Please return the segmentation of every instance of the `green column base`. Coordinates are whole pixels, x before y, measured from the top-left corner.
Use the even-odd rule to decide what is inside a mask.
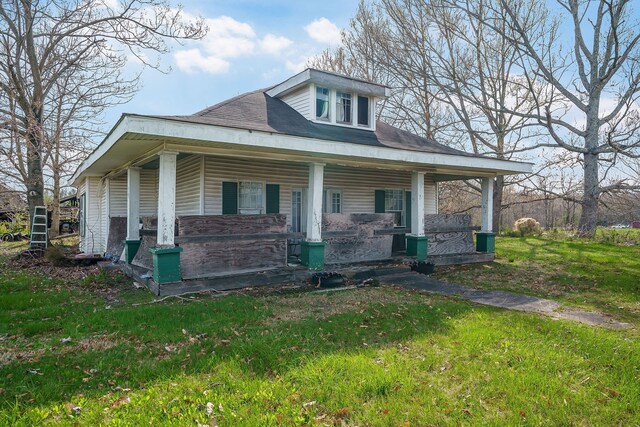
[[[416,236],[406,235],[406,255],[409,256],[416,257],[417,260],[422,261],[426,260],[427,256],[428,241],[427,236]]]
[[[158,284],[177,282],[181,281],[180,258],[180,253],[184,249],[180,247],[161,248],[155,247],[148,248],[153,255],[153,280]]]
[[[303,241],[301,244],[301,253],[300,257],[302,264],[308,267],[313,270],[321,270],[324,268],[324,264],[325,242],[313,242]]]
[[[495,253],[495,234],[493,233],[480,232],[476,234],[476,248],[477,252],[491,253]]]
[[[141,240],[126,240],[124,241],[125,247],[125,260],[127,264],[131,264],[134,258],[138,251],[141,244]]]

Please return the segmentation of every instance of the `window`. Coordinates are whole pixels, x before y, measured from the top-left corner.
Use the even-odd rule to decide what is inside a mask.
[[[363,126],[370,126],[370,124],[369,97],[359,96],[357,98],[358,105],[357,103],[358,108],[357,115],[357,124]]]
[[[395,213],[394,220],[394,226],[400,227],[404,226],[404,191],[402,190],[385,190],[385,211],[391,213]]]
[[[324,120],[329,120],[329,88],[316,87],[316,118]]]
[[[328,189],[323,191],[323,213],[342,213],[342,202],[341,191],[337,190]]]
[[[351,94],[342,92],[336,92],[336,114],[337,112],[336,122],[341,123],[348,124],[352,124],[352,115]]]
[[[238,214],[259,214],[263,213],[263,184],[256,182],[239,182],[238,193]]]

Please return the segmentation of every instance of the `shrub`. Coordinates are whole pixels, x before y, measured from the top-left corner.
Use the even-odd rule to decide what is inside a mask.
[[[64,249],[60,246],[50,246],[45,253],[45,258],[53,265],[57,267],[64,267],[72,265],[70,261],[66,256]]]
[[[522,237],[530,235],[539,235],[541,232],[541,227],[538,221],[532,218],[521,218],[516,220],[514,224],[514,228]]]

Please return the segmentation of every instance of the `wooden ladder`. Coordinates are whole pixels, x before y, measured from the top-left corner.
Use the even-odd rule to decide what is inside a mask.
[[[48,240],[48,221],[47,210],[45,206],[36,206],[34,209],[30,239],[29,250],[44,250],[47,248]]]

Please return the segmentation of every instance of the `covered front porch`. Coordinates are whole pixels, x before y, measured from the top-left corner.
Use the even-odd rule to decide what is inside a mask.
[[[483,178],[483,228],[473,226],[469,215],[441,215],[437,213],[437,184],[433,174],[426,172],[339,165],[326,163],[238,158],[209,154],[163,150],[140,164],[123,168],[120,174],[108,178],[109,221],[106,252],[119,259],[125,241],[122,260],[140,275],[148,275],[159,294],[161,286],[182,281],[223,283],[218,279],[270,271],[270,277],[302,277],[305,271],[336,269],[341,265],[377,261],[403,262],[411,259],[439,263],[491,261],[493,252],[493,236],[491,228],[492,177]],[[473,231],[478,231],[475,244],[473,238]]]

